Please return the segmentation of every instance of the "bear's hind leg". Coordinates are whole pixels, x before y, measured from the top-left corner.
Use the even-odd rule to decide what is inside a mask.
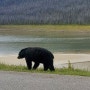
[[[53,65],[53,60],[49,60],[52,61],[47,63],[49,63],[49,67],[50,71],[55,71],[55,69]]]
[[[44,71],[47,71],[48,69],[48,65],[47,64],[43,64],[44,66]]]
[[[55,71],[55,70],[53,65],[49,65],[50,72],[51,71]]]

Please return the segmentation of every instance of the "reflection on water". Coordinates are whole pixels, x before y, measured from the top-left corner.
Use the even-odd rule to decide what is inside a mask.
[[[19,52],[19,50],[23,49],[22,48],[35,46],[36,47],[43,47],[48,49],[52,51],[53,52],[64,52],[62,53],[69,52],[85,52],[90,50],[90,37],[77,38],[73,37],[75,38],[48,38],[38,37],[22,36],[18,35],[20,36],[8,36],[0,35],[0,54],[15,54]]]

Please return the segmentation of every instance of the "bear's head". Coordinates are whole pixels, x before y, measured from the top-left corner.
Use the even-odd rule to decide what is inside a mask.
[[[17,58],[20,59],[25,58],[25,55],[26,49],[22,49],[19,53]]]

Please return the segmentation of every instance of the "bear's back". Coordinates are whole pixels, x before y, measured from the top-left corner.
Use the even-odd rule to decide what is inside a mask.
[[[54,56],[51,52],[46,49],[39,47],[31,47],[27,48],[28,50],[29,51],[33,54],[36,55],[43,55],[48,56],[53,59],[54,57]]]

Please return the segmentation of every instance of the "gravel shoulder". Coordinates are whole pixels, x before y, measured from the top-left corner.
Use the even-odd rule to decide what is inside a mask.
[[[0,71],[0,90],[90,90],[90,77],[75,76],[65,75],[48,74],[35,73],[21,72],[14,72],[4,71]]]

